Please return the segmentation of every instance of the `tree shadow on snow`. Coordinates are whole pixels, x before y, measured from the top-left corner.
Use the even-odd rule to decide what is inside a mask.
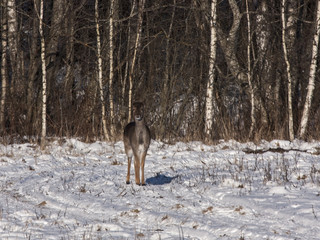
[[[162,185],[171,183],[172,180],[178,177],[179,176],[169,177],[168,177],[163,174],[157,173],[156,176],[149,178],[146,179],[146,183],[152,185]]]

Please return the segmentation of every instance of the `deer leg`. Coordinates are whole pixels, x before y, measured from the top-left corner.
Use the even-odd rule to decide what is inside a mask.
[[[140,159],[136,154],[134,158],[135,175],[135,181],[137,185],[140,185]]]
[[[141,181],[142,179],[141,185],[146,185],[145,183],[144,174],[144,170],[145,162],[146,154],[148,153],[144,152],[142,155],[141,160]]]
[[[127,171],[126,184],[130,184],[130,170],[132,157],[128,157],[128,167]]]

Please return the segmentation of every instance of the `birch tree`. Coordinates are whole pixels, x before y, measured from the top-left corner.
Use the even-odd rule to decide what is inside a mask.
[[[114,138],[115,132],[114,126],[115,122],[114,115],[113,94],[113,77],[114,73],[113,62],[113,36],[114,38],[113,28],[114,14],[115,0],[111,0],[110,3],[110,8],[109,27],[109,97],[110,117],[111,122],[110,126],[111,136],[113,136]]]
[[[268,9],[267,0],[261,0],[259,3],[258,8],[255,15],[255,28],[254,33],[256,37],[257,49],[256,54],[252,54],[258,56],[257,61],[256,61],[258,69],[260,76],[256,78],[257,81],[261,80],[260,85],[263,89],[255,93],[257,98],[255,102],[256,109],[258,105],[261,111],[260,115],[262,124],[263,123],[269,126],[269,122],[267,110],[261,100],[258,96],[266,97],[269,96],[275,96],[273,103],[278,102],[278,96],[279,91],[277,87],[279,82],[280,82],[279,78],[275,78],[276,84],[271,87],[268,83],[272,70],[272,61],[268,58],[267,54],[270,46],[270,38],[271,32],[270,23],[267,18],[269,14]],[[259,83],[255,84],[255,91]]]
[[[254,88],[252,82],[251,60],[251,24],[249,12],[248,0],[246,0],[246,6],[247,26],[247,36],[248,40],[247,47],[247,75],[248,83],[250,91],[250,95],[251,95],[250,99],[251,105],[251,123],[249,133],[249,138],[251,138],[253,134],[253,132],[255,125],[256,120],[255,119],[255,99]]]
[[[286,37],[287,47],[289,51],[290,52],[288,53],[293,52],[294,43],[296,38],[296,26],[297,12],[297,6],[296,6],[298,1],[294,0],[288,0],[287,8],[288,10],[288,15],[286,23],[286,29],[287,33]]]
[[[309,119],[311,106],[314,92],[315,84],[316,69],[317,65],[318,51],[319,44],[320,26],[320,4],[318,0],[317,7],[317,11],[315,25],[315,32],[313,38],[313,43],[312,52],[311,63],[310,68],[308,85],[307,89],[307,93],[305,102],[302,117],[300,122],[300,126],[299,137],[301,138],[305,138],[308,121]]]
[[[294,138],[293,120],[292,101],[292,79],[290,63],[288,58],[288,54],[286,42],[286,33],[285,35],[286,29],[285,10],[286,0],[282,0],[281,8],[281,12],[282,32],[282,45],[283,49],[287,75],[288,80],[287,84],[287,88],[288,94],[287,92],[288,110],[288,124],[289,138],[291,142]]]
[[[102,60],[101,49],[100,30],[99,17],[98,0],[95,0],[95,16],[96,32],[97,48],[98,68],[98,81],[100,97],[102,125],[103,131],[103,135],[106,141],[108,138],[107,129],[106,116],[105,103],[102,78],[103,77]]]
[[[6,12],[7,10],[7,4],[6,0],[2,0],[3,5],[1,8],[1,46],[2,50],[1,57],[1,92],[0,113],[0,132],[3,134],[5,131],[5,110],[6,104],[7,84],[8,81],[7,76],[7,16]]]
[[[268,22],[266,18],[267,10],[267,0],[262,0],[260,3],[259,8],[256,15],[256,25],[257,23],[256,30],[256,34],[257,42],[259,53],[259,55],[263,55],[260,59],[260,64],[266,65],[267,69],[267,74],[270,67],[269,59],[265,59],[266,54],[270,35],[270,30],[268,27]],[[262,62],[262,59],[264,60],[266,61]]]
[[[216,29],[217,22],[216,21],[217,17],[216,13],[217,5],[217,0],[212,0],[211,2],[210,13],[210,45],[209,68],[209,75],[206,90],[205,114],[205,132],[206,140],[209,141],[211,137],[212,128],[213,124],[214,100],[213,90],[215,89],[213,87],[215,75],[216,53],[217,34]]]
[[[131,121],[132,103],[133,81],[133,77],[135,65],[135,63],[137,56],[138,49],[140,45],[141,39],[142,25],[143,17],[143,13],[145,4],[145,0],[140,0],[139,2],[138,17],[138,21],[137,25],[135,42],[134,47],[133,54],[130,71],[129,72],[129,83],[128,104],[129,108],[128,113],[128,121]]]
[[[42,114],[41,142],[41,149],[44,149],[46,141],[46,134],[47,128],[46,117],[47,111],[46,113],[47,103],[47,81],[46,76],[47,78],[46,71],[46,66],[45,53],[46,51],[45,46],[45,42],[43,30],[43,0],[40,0],[39,19],[39,30],[41,45],[41,56],[42,76]],[[34,2],[36,12],[38,8],[37,5],[36,0]]]

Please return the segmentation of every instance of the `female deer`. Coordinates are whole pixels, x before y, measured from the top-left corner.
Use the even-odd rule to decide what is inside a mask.
[[[128,185],[130,182],[130,170],[132,157],[134,156],[135,179],[136,185],[145,185],[144,172],[144,168],[146,155],[151,141],[150,131],[148,127],[144,121],[144,107],[143,103],[139,102],[135,102],[133,105],[133,112],[134,122],[130,122],[124,129],[123,139],[124,143],[125,151],[128,158],[128,168],[126,182]],[[140,179],[140,169],[141,171],[141,182]]]

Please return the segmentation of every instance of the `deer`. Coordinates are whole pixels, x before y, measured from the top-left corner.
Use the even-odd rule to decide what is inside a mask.
[[[134,121],[127,124],[124,129],[123,135],[123,139],[125,151],[128,161],[128,167],[127,171],[126,184],[130,184],[130,169],[131,165],[132,157],[134,157],[135,182],[138,186],[139,185],[145,186],[144,172],[145,160],[150,143],[151,139],[150,131],[144,120],[144,104],[141,102],[134,102],[132,108]],[[140,169],[141,171],[141,180],[140,177]]]

